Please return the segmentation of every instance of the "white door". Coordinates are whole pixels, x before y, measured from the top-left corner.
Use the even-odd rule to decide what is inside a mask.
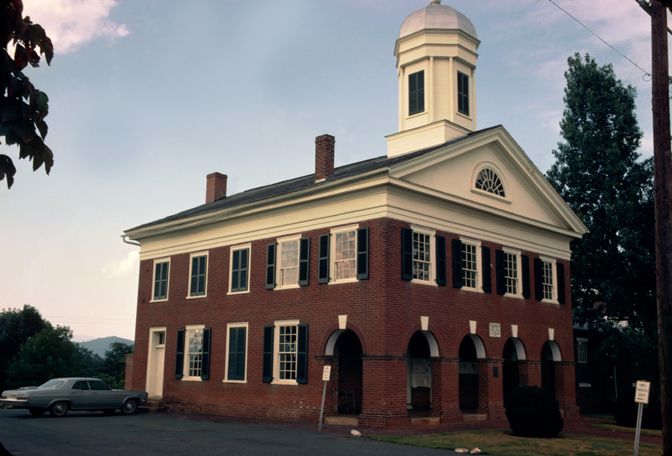
[[[147,379],[147,390],[149,398],[161,398],[163,389],[164,371],[165,345],[165,328],[159,329],[150,329],[150,338],[148,358]]]

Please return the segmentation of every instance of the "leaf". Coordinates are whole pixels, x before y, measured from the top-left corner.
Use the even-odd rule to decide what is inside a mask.
[[[14,176],[16,172],[16,169],[12,162],[11,158],[6,155],[0,155],[0,180],[6,178],[8,187],[9,189],[13,184],[14,180]]]
[[[25,47],[20,44],[17,44],[15,49],[14,58],[15,66],[19,71],[24,69],[29,61],[29,56],[28,52]]]
[[[38,129],[43,140],[44,139],[45,139],[48,132],[48,126],[46,122],[42,119],[40,119],[35,122]]]
[[[48,112],[48,102],[49,100],[47,94],[39,90],[35,89],[33,97],[35,106],[37,110],[42,113]]]

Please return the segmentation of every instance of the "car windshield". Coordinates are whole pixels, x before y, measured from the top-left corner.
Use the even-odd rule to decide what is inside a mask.
[[[66,382],[63,380],[52,379],[43,384],[38,387],[38,389],[56,389],[58,388]]]

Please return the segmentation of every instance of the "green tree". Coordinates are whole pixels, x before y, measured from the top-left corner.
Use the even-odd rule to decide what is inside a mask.
[[[37,170],[44,164],[47,175],[53,165],[53,153],[44,142],[48,129],[45,119],[48,113],[48,97],[45,93],[35,88],[23,71],[28,64],[34,67],[39,66],[40,56],[36,50],[43,54],[49,65],[53,57],[53,45],[43,28],[38,24],[32,23],[29,17],[22,17],[23,7],[23,0],[0,0],[0,40],[3,48],[0,54],[0,136],[4,136],[7,145],[19,145],[19,158],[32,160],[33,170]],[[0,153],[0,180],[6,178],[8,187],[12,186],[16,169],[11,158]],[[11,41],[14,48],[13,58],[7,48]]]
[[[16,355],[19,351],[22,345],[33,336],[48,326],[48,322],[43,319],[38,310],[31,306],[27,305],[20,309],[7,309],[0,312],[0,390],[5,389],[6,385],[6,374],[9,363]]]
[[[557,160],[547,174],[548,179],[590,230],[581,240],[572,243],[572,293],[576,322],[593,327],[612,327],[619,322],[627,321],[629,330],[650,334],[655,345],[656,324],[653,193],[651,160],[642,160],[638,151],[642,134],[635,115],[635,89],[617,79],[611,65],[600,66],[588,55],[576,54],[568,59],[569,68],[566,72],[565,111],[560,125],[563,140],[553,152]]]
[[[45,328],[35,335],[22,345],[18,353],[10,363],[7,370],[7,383],[12,387],[38,385],[52,378],[71,376],[85,376],[93,374],[91,366],[87,364],[87,354],[76,344],[72,342],[72,332],[69,328],[58,326],[54,328],[50,323]]]
[[[111,344],[110,349],[106,351],[102,366],[99,371],[100,378],[106,381],[112,388],[123,388],[125,376],[126,355],[133,352],[133,345],[116,342]]]

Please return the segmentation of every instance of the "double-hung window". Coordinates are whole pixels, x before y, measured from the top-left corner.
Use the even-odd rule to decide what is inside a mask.
[[[469,76],[459,71],[457,73],[457,90],[458,112],[467,116],[469,116]]]
[[[295,237],[290,239],[284,239],[278,240],[278,264],[277,281],[278,287],[294,287],[298,286],[299,272],[299,237]]]
[[[183,330],[178,330],[177,335],[177,346],[176,353],[175,374],[177,380],[198,381],[209,379],[210,367],[210,352],[211,330],[202,325],[189,325]]]
[[[409,228],[402,228],[401,233],[402,261],[401,276],[402,280],[431,285],[446,286],[446,246],[445,237],[436,235],[434,230],[413,226]]]
[[[234,323],[232,324],[227,324],[227,350],[226,365],[225,382],[246,382],[247,348],[247,341],[248,323]]]
[[[230,257],[230,263],[231,277],[229,287],[229,293],[234,293],[249,292],[249,286],[250,255],[251,247],[249,243],[248,245],[232,247]]]
[[[163,301],[168,299],[170,262],[170,258],[166,259],[160,259],[154,260],[153,282],[152,293],[152,301]]]
[[[190,270],[189,293],[188,297],[202,297],[206,296],[207,290],[207,276],[208,254],[207,253],[195,253],[190,256]]]
[[[536,284],[541,289],[540,297],[542,301],[553,302],[558,303],[558,296],[556,284],[556,260],[551,258],[539,257],[539,269],[536,273],[540,275],[540,276]]]
[[[521,274],[521,256],[520,252],[506,249],[503,252],[504,269],[503,267],[504,275],[504,290],[506,295],[521,297],[522,295],[520,280]]]
[[[277,377],[280,382],[287,381],[296,381],[297,376],[298,334],[298,325],[290,324],[285,324],[281,325],[277,325]]]
[[[424,104],[424,70],[410,74],[408,78],[408,89],[409,99],[408,114],[409,116],[424,112],[425,109]]]
[[[303,384],[307,382],[307,369],[308,326],[296,320],[287,320],[285,321],[276,321],[274,325],[265,327],[264,332],[264,348],[263,381],[267,383],[286,384],[290,385]]]
[[[588,339],[584,338],[577,337],[576,340],[577,359],[577,363],[584,364],[588,363]]]
[[[351,225],[331,229],[330,233],[321,235],[318,241],[318,283],[345,283],[368,279],[368,228],[361,228],[357,225]]]
[[[434,232],[425,230],[413,229],[412,247],[413,269],[413,280],[424,282],[431,282],[433,277],[433,257],[432,253],[434,250],[433,244]]]
[[[482,260],[480,252],[481,248],[480,242],[462,239],[461,242],[461,256],[462,278],[462,288],[469,290],[481,290],[481,266]]]
[[[342,231],[333,233],[333,246],[334,250],[333,255],[333,271],[335,281],[353,279],[356,277],[356,231],[354,230]]]

